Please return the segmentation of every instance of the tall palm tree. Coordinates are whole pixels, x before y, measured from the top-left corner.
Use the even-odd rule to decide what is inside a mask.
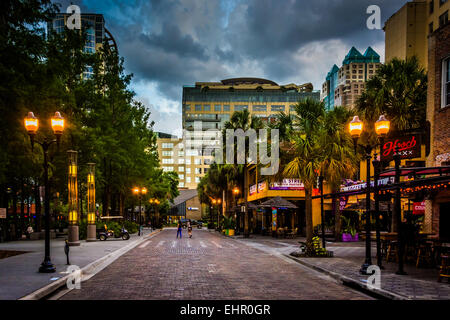
[[[292,125],[299,130],[292,130],[290,136],[290,146],[287,150],[289,161],[284,166],[283,174],[289,177],[300,178],[305,188],[305,195],[306,235],[308,246],[308,251],[313,236],[312,213],[312,195],[313,187],[319,174],[323,176],[326,182],[331,186],[332,190],[337,190],[344,178],[352,175],[354,171],[355,157],[352,151],[352,143],[345,131],[345,125],[351,112],[341,106],[327,112],[323,103],[310,99],[298,103],[295,107],[295,112]],[[338,214],[338,232],[340,219]]]
[[[427,76],[425,71],[419,64],[417,57],[413,57],[402,60],[395,58],[386,64],[381,66],[374,77],[366,82],[366,89],[357,101],[356,108],[357,112],[367,121],[374,122],[379,115],[384,114],[391,122],[393,129],[398,130],[421,127],[425,124],[426,116]]]
[[[245,132],[250,129],[258,130],[263,128],[264,124],[261,119],[255,116],[252,116],[248,110],[244,109],[243,111],[238,111],[234,112],[229,121],[225,122],[223,133],[224,140],[226,136],[226,129],[235,129],[233,130],[241,129]],[[247,199],[248,189],[247,174],[248,170],[247,167],[247,162],[246,164],[239,164],[235,165],[236,173],[241,176],[241,189],[243,190],[242,194],[247,208]],[[246,210],[244,218],[244,236],[248,236],[248,213]],[[248,148],[249,143],[248,138],[246,138],[245,149],[245,160],[247,161],[249,153],[249,146]],[[236,159],[238,155],[236,151],[236,143],[235,145],[235,159],[234,163],[237,163]],[[226,143],[224,143],[224,154],[226,151]],[[254,161],[257,159],[251,159]]]

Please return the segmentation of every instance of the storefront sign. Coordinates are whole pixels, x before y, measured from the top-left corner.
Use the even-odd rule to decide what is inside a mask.
[[[250,186],[249,190],[249,194],[252,195],[256,193],[257,189],[257,185],[256,184],[251,186]]]
[[[200,209],[197,207],[188,207],[189,212],[190,211],[195,211]]]
[[[340,197],[339,202],[339,209],[340,211],[344,210],[345,207],[347,203],[349,198],[348,196],[343,196],[345,197]]]
[[[258,182],[258,186],[257,190],[258,189],[257,191],[258,193],[263,191],[265,190],[267,186],[266,181],[264,181],[259,183]]]
[[[272,207],[272,231],[276,231],[277,229],[277,208]]]
[[[300,180],[301,179],[283,179],[281,183],[279,182],[275,182],[270,185],[269,189],[272,190],[303,190],[304,188],[303,182],[302,184]]]
[[[413,214],[416,215],[420,215],[425,213],[425,201],[421,202],[414,202],[413,205]]]
[[[365,183],[363,183],[341,187],[340,191],[343,192],[358,191],[366,188],[367,183],[363,182]],[[393,183],[394,183],[395,178],[393,177],[386,177],[388,178],[383,178],[378,180],[378,186],[383,185],[387,185]],[[371,187],[374,187],[374,181],[371,181]]]
[[[6,219],[7,217],[6,212],[6,208],[0,208],[0,219]]]
[[[383,144],[382,153],[382,161],[393,161],[394,151],[395,147],[397,147],[401,159],[408,159],[417,158],[421,157],[421,144],[420,135],[406,135],[406,136],[387,141]]]

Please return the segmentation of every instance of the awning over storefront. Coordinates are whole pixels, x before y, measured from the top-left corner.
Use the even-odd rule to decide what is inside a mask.
[[[273,198],[272,198],[260,204],[258,207],[265,208],[270,207],[281,208],[294,209],[298,208],[298,207],[287,200],[286,200],[283,198],[278,196]]]
[[[445,173],[446,174],[450,173],[450,166],[443,166],[439,167],[418,167],[404,168],[400,168],[400,175],[403,176],[413,176],[430,175],[437,174],[441,175]],[[380,177],[384,177],[395,176],[395,169],[390,169],[380,174]]]

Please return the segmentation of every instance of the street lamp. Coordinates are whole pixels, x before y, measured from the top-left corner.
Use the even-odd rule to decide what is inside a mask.
[[[372,265],[371,254],[371,229],[370,222],[371,224],[370,205],[370,187],[371,183],[370,174],[370,162],[372,157],[371,153],[373,148],[369,144],[365,146],[366,170],[366,225],[365,229],[366,233],[366,245],[365,260],[361,267],[360,272],[365,275],[367,275],[367,268]],[[356,154],[357,142],[362,132],[364,127],[363,123],[358,116],[354,116],[352,120],[349,124],[349,132],[353,139],[355,152]],[[380,140],[381,145],[384,138],[389,131],[390,126],[390,122],[382,115],[375,124],[375,131]],[[377,260],[379,263],[381,253],[380,248],[378,214],[379,208],[375,208],[376,212],[377,226]],[[374,177],[375,197],[377,200],[378,178]],[[374,170],[378,173],[377,169]]]
[[[142,235],[141,234],[142,220],[142,211],[141,209],[142,195],[144,195],[147,193],[147,189],[145,187],[139,188],[140,187],[135,187],[134,189],[133,187],[133,192],[135,195],[139,195],[139,225],[138,236]]]
[[[56,138],[55,140],[44,139],[43,141],[35,141],[42,147],[44,155],[44,161],[43,165],[44,169],[45,207],[44,206],[45,216],[45,247],[44,260],[39,268],[39,272],[44,273],[51,273],[56,271],[56,269],[52,263],[50,257],[50,190],[48,176],[48,148],[55,142],[59,148],[59,141],[64,129],[64,120],[59,112],[56,112],[54,117],[51,120],[52,129]],[[36,135],[39,125],[38,119],[34,116],[33,112],[29,112],[24,120],[24,124],[29,136],[32,150],[34,150],[35,135]]]
[[[159,199],[153,198],[149,200],[149,203],[155,206],[154,209],[156,215],[158,207],[158,206],[160,203]],[[156,223],[156,221],[152,221],[155,222],[155,223],[152,223],[152,228],[155,228]],[[152,219],[155,220],[157,219]],[[158,217],[159,219],[159,216]]]
[[[235,212],[235,234],[238,235],[239,233],[240,223],[238,227],[238,222],[240,222],[240,215],[239,213],[239,220],[237,215]],[[240,189],[238,187],[234,187],[233,190],[232,189],[235,199],[235,206],[237,209],[237,197],[239,194],[240,193]]]

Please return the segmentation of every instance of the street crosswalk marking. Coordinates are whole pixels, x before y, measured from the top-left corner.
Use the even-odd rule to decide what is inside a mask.
[[[210,241],[219,248],[223,248],[223,247],[214,241]]]
[[[165,241],[163,240],[159,242],[156,247],[158,247],[162,245],[162,243],[163,245]]]
[[[151,242],[153,241],[150,240],[145,242],[140,246],[138,247],[140,248],[144,248]]]
[[[200,245],[204,248],[206,248],[207,247],[202,240],[201,242],[200,240]]]
[[[187,242],[187,245],[190,249],[191,247],[191,246],[190,242]]]
[[[172,248],[175,248],[176,244],[176,241],[172,241]]]

